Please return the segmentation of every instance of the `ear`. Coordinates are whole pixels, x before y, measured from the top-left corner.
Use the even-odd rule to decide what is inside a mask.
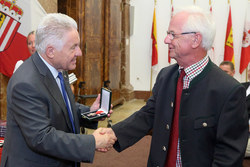
[[[46,50],[46,54],[48,58],[52,59],[54,56],[54,47],[50,46],[47,46]]]
[[[200,46],[202,41],[202,35],[199,33],[195,33],[197,34],[194,34],[193,40],[192,43],[193,41],[192,46],[194,48],[196,48]]]
[[[235,75],[235,70],[233,70],[233,75]]]

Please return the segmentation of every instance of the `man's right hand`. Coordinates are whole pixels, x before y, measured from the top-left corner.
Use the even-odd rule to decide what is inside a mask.
[[[111,147],[112,149],[113,145],[117,139],[112,129],[110,128],[99,128],[93,132],[93,136],[95,137],[96,146],[96,150],[100,151],[101,152],[107,152]]]

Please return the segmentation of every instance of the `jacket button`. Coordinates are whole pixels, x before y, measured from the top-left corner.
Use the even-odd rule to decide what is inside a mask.
[[[173,109],[174,104],[175,103],[171,102],[171,106]]]
[[[170,128],[169,124],[167,124],[166,127],[167,130],[171,129]]]
[[[166,151],[167,150],[165,146],[162,147],[163,151]]]
[[[205,127],[207,127],[207,123],[205,122],[203,122],[202,126]]]

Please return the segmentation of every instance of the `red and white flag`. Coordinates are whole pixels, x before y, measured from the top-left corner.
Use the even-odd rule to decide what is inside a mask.
[[[247,67],[250,61],[250,12],[247,12],[245,24],[243,35],[242,46],[241,54],[240,65],[240,69],[239,71],[242,75],[242,73]]]
[[[26,36],[27,36],[29,32],[35,30],[38,24],[40,19],[46,14],[45,10],[41,7],[40,3],[36,0],[0,0],[0,73],[1,73],[9,77],[12,75],[15,65],[18,60],[23,60],[27,59],[30,55],[27,46]]]

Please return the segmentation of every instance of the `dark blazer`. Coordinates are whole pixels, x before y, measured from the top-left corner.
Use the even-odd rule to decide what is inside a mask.
[[[250,117],[250,96],[249,94],[246,98],[247,107],[249,119]],[[250,82],[241,83],[243,84],[243,85],[246,89],[250,86]]]
[[[214,65],[210,60],[208,64],[205,68],[190,84],[188,89],[183,90],[182,94],[179,119],[179,135],[182,163],[182,167],[241,167],[245,152],[248,136],[248,124],[245,100],[245,89],[240,83]],[[167,155],[170,132],[174,108],[175,92],[178,74],[178,65],[174,64],[161,70],[157,77],[153,90],[153,94],[149,99],[144,107],[125,120],[113,126],[112,127],[118,139],[114,146],[117,151],[121,151],[134,144],[144,136],[153,128],[150,154],[148,160],[148,167],[164,167],[165,162]]]
[[[1,167],[54,167],[71,167],[74,165],[74,161],[81,162],[79,161],[92,162],[95,151],[95,140],[93,135],[83,135],[79,134],[80,130],[80,124],[84,125],[84,122],[80,118],[80,112],[84,112],[89,111],[89,107],[84,106],[79,104],[75,104],[73,95],[68,82],[65,82],[66,88],[71,104],[76,130],[78,134],[73,134],[71,124],[67,112],[66,106],[58,86],[50,71],[41,59],[37,53],[35,53],[18,68],[9,81],[7,89],[7,129],[1,162]],[[93,128],[97,126],[96,122],[88,125]],[[77,166],[81,166],[79,162]]]

